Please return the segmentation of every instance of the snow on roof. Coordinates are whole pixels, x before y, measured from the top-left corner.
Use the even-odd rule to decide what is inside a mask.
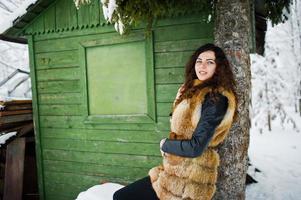
[[[16,135],[17,132],[10,132],[8,133],[0,133],[0,148],[1,146],[1,145],[5,144],[8,139]]]
[[[0,0],[0,17],[1,15],[0,22],[0,34],[4,32],[8,29],[13,26],[13,21],[27,12],[26,10],[30,5],[35,3],[38,0]]]

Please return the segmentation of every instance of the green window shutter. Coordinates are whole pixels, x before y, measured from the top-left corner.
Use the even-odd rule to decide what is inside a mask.
[[[86,123],[137,123],[155,123],[155,111],[154,82],[153,57],[152,36],[145,38],[144,31],[138,31],[130,34],[131,35],[121,37],[115,33],[102,34],[100,39],[82,42],[80,48],[80,60],[82,60],[82,66],[84,77],[86,113]]]

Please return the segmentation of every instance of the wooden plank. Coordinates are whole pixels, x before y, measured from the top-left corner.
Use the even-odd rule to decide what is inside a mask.
[[[75,182],[69,183],[71,182],[65,183],[61,183],[55,182],[52,180],[47,179],[46,181],[45,179],[45,195],[47,200],[51,199],[56,200],[57,200],[56,196],[57,197],[59,198],[57,199],[68,200],[76,199],[76,198],[81,191],[84,191],[93,186],[97,184],[99,184],[99,182],[95,180],[91,182],[85,182],[85,184],[84,184],[80,182]],[[73,174],[69,174],[70,177]],[[67,182],[63,180],[62,180],[62,182]]]
[[[0,118],[0,124],[1,126],[5,124],[16,122],[27,121],[32,120],[32,115],[31,113],[29,114],[25,114],[15,115],[3,117]]]
[[[13,115],[25,114],[32,113],[32,110],[17,110],[15,111],[1,111],[0,113],[0,117],[6,116]]]
[[[103,26],[107,24],[108,23],[105,19],[103,13],[103,9],[101,5],[99,6],[99,10],[100,18],[99,16],[100,23],[99,21],[101,27],[102,26]]]
[[[7,101],[3,102],[5,101],[0,101],[0,105],[5,105],[3,106],[8,105],[12,105],[27,104],[31,104],[32,102],[32,100],[13,100],[11,101]]]
[[[33,24],[29,24],[24,31],[24,32],[26,35],[30,35],[33,34]]]
[[[84,4],[86,5],[82,5],[78,11],[77,9],[78,17],[78,24],[79,28],[82,28],[89,27],[90,23],[90,15],[91,15],[90,11],[90,7],[89,3],[88,5]]]
[[[198,23],[206,22],[208,17],[208,13],[204,12],[196,11],[189,11],[189,13],[186,13],[183,17],[183,15],[174,16],[166,18],[162,18],[158,19],[155,25],[155,27],[166,26],[181,24]]]
[[[185,67],[186,64],[190,57],[193,53],[193,51],[187,51],[181,52],[171,52],[159,53],[155,53],[155,68],[162,68],[179,67]]]
[[[132,167],[141,167],[150,168],[159,164],[162,160],[161,154],[157,156],[145,155],[131,155],[125,154],[107,153],[80,151],[71,150],[73,151],[66,150],[48,149],[43,149],[43,156],[44,160],[57,160],[75,162],[92,163],[102,165],[106,165],[111,167],[115,166]]]
[[[132,123],[128,124],[85,124],[84,122],[86,119],[86,117],[80,116],[40,116],[41,123],[41,127],[50,128],[56,127],[57,128],[77,128],[90,129],[117,130],[142,130],[140,131],[148,130],[153,131],[156,129],[155,128],[154,124],[136,124]]]
[[[27,123],[28,123],[28,121],[26,122],[21,121],[23,122],[16,122],[4,124],[0,126],[0,132],[3,131],[3,132],[6,131],[13,131],[17,130],[17,127],[21,126]]]
[[[43,136],[43,137],[48,138],[71,139],[87,140],[102,141],[127,142],[134,142],[153,143],[158,144],[158,143],[162,137],[160,132],[150,131],[144,131],[122,130],[106,130],[84,129],[74,129],[54,128],[42,128]]]
[[[39,92],[39,94],[50,93],[57,93],[59,94],[71,92],[80,92],[82,87],[79,80],[64,80],[62,81],[45,81],[37,82],[37,88]]]
[[[156,85],[156,102],[173,102],[176,96],[178,90],[182,84],[163,84],[161,85]]]
[[[64,0],[62,1],[56,1],[55,17],[56,19],[56,31],[60,30],[61,31],[67,30],[67,29],[69,26],[69,11],[70,13],[69,6],[69,1]]]
[[[44,13],[44,20],[45,32],[47,33],[56,31],[55,30],[55,5],[51,5]]]
[[[38,97],[40,104],[40,105],[45,104],[81,104],[83,100],[82,98],[82,94],[80,93],[64,93],[64,95],[56,93],[48,94],[39,94]]]
[[[100,21],[100,6],[103,4],[100,4],[98,0],[91,0],[90,4],[88,5],[89,11],[89,25],[90,27],[99,25]]]
[[[44,33],[45,29],[44,31],[44,15],[40,15],[36,18],[35,19],[33,25],[33,32],[37,33],[39,34]]]
[[[70,115],[74,116],[81,115],[85,108],[81,105],[75,105],[77,104],[72,105],[68,104],[70,105],[40,105],[39,107],[40,111],[40,115],[46,115],[50,116],[53,115],[60,116],[65,115]]]
[[[164,68],[156,69],[155,72],[156,80],[156,84],[171,84],[176,83],[180,84],[184,82],[184,76],[185,72],[184,68],[180,67],[178,68]]]
[[[211,23],[207,23],[203,22],[205,23],[200,23],[182,24],[178,25],[161,27],[157,28],[154,32],[155,36],[155,42],[166,41],[176,41],[186,39],[210,38],[213,38],[213,24]]]
[[[6,200],[22,200],[23,180],[24,165],[25,149],[25,138],[17,138],[7,145],[6,156],[5,177],[4,192],[3,199]]]
[[[84,191],[93,186],[99,184],[103,182],[111,182],[124,184],[124,185],[134,181],[134,180],[115,179],[108,177],[96,176],[92,176],[76,174],[75,175],[68,173],[46,173],[47,179],[45,182],[46,188],[47,200],[49,199],[49,196],[54,197],[52,196],[57,196],[59,193],[59,199],[66,199],[64,200],[76,199],[76,198],[80,192]],[[60,182],[58,182],[57,178],[61,178]],[[82,178],[83,180],[80,179]]]
[[[64,192],[63,194],[59,194],[56,192],[50,193],[52,192],[47,192],[50,190],[45,189],[47,190],[46,192],[47,200],[68,200],[77,198],[73,196],[68,196],[64,195]],[[61,185],[56,186],[58,187]],[[84,191],[84,190],[85,189],[81,190]]]
[[[40,70],[36,71],[37,75],[37,81],[48,81],[53,80],[51,81],[58,80],[60,81],[65,80],[75,80],[80,79],[80,68],[78,67],[69,67],[71,68],[56,69],[52,69]]]
[[[35,41],[44,41],[60,39],[72,37],[82,36],[89,35],[97,34],[108,33],[116,32],[114,28],[114,26],[110,25],[106,22],[100,26],[94,27],[92,27],[88,29],[79,29],[78,27],[72,31],[60,32],[55,32],[50,34],[36,35],[35,37]],[[45,52],[47,52],[46,50]]]
[[[70,50],[78,50],[78,46],[80,42],[87,41],[93,41],[91,40],[100,41],[106,38],[106,39],[111,38],[111,40],[123,40],[124,38],[131,37],[134,32],[130,33],[128,36],[124,35],[125,36],[120,36],[114,29],[110,30],[115,32],[113,32],[108,33],[104,34],[99,34],[99,32],[94,34],[89,34],[89,32],[86,33],[88,34],[84,34],[85,32],[84,31],[80,34],[76,36],[70,35],[70,37],[63,38],[63,37],[58,38],[54,39],[45,40],[37,41],[35,44],[36,49],[36,53],[49,52],[63,51]]]
[[[170,130],[170,117],[158,117],[157,130],[163,133],[160,134],[164,137],[168,137],[168,134]]]
[[[31,110],[32,108],[32,104],[18,104],[16,105],[6,105],[4,108],[5,111],[10,111],[25,110]]]
[[[31,122],[29,123],[24,125],[20,127],[20,129],[18,133],[18,137],[20,137],[34,130],[34,127],[33,122]]]
[[[155,52],[165,52],[182,51],[195,51],[197,48],[206,43],[212,43],[214,39],[210,38],[205,38],[199,39],[199,38],[197,39],[180,40],[176,41],[168,41],[156,42],[155,45]]]
[[[77,23],[77,11],[76,7],[74,3],[74,1],[68,1],[69,5],[69,12],[68,12],[69,14],[68,19],[69,17],[69,30],[75,30],[73,29],[77,28],[78,24]]]
[[[30,65],[29,63],[31,74],[30,72],[32,91],[32,100],[34,119],[33,118],[34,124],[35,141],[36,149],[36,153],[38,181],[39,193],[39,198],[43,200],[44,198],[45,200],[44,189],[43,172],[42,159],[42,155],[40,143],[40,121],[38,105],[38,100],[37,98],[38,94],[37,90],[36,81],[35,58],[35,49],[33,41],[34,39],[32,35],[31,35],[27,37],[28,41],[29,53],[30,59]]]
[[[100,141],[87,140],[77,140],[50,138],[42,138],[43,148],[48,149],[64,150],[73,151],[86,151],[90,152],[111,153],[130,154],[132,155],[159,156],[160,154],[158,143],[145,143],[123,142]]]
[[[80,174],[85,174],[93,176],[103,176],[113,178],[133,179],[137,179],[141,177],[146,176],[148,172],[150,169],[149,168],[133,167],[130,168],[122,166],[111,166],[95,164],[85,163],[80,162],[58,161],[49,160],[45,160],[44,162],[45,168],[45,172],[55,172],[72,173],[76,172]]]
[[[152,118],[155,123],[156,121],[156,114],[155,89],[155,85],[154,66],[154,57],[153,53],[154,49],[153,43],[153,32],[151,32],[151,33],[147,38],[146,36],[145,45],[146,52],[145,50],[146,60],[146,66],[147,74],[146,78],[147,92],[147,100],[148,102],[147,107],[147,111],[148,115]]]
[[[70,50],[72,51],[53,52],[48,53],[44,53],[36,54],[36,64],[37,70],[42,69],[61,68],[70,67],[74,67],[79,66],[78,56],[78,52],[74,50]]]
[[[45,180],[51,180],[52,183],[68,183],[71,185],[83,186],[87,186],[93,183],[93,185],[92,186],[98,183],[101,176],[100,175],[96,176],[85,174],[81,174],[77,172],[70,173],[58,172],[45,171]],[[68,193],[68,191],[65,192]]]
[[[31,131],[32,131],[33,125],[34,124],[30,121],[26,122],[18,123],[14,123],[14,126],[11,126],[11,128],[7,128],[5,131],[5,132],[9,132],[18,131],[18,137],[19,137]]]
[[[157,115],[161,117],[168,117],[170,113],[172,110],[172,104],[171,102],[169,103],[157,103]]]

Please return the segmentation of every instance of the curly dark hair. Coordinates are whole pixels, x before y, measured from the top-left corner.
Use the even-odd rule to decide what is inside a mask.
[[[209,94],[214,97],[213,99],[217,100],[217,95],[216,95],[218,87],[223,87],[225,90],[232,91],[237,101],[237,96],[235,88],[236,84],[232,70],[229,62],[225,54],[221,48],[211,43],[208,43],[201,46],[192,54],[190,58],[186,64],[185,71],[185,79],[182,91],[182,93],[179,98],[176,102],[176,104],[180,103],[183,99],[190,98],[194,94],[200,90],[205,87],[211,87],[213,92]],[[206,80],[200,84],[195,86],[193,85],[194,79],[198,79],[195,70],[195,64],[197,59],[199,55],[206,51],[213,51],[215,55],[216,68],[214,74],[210,79]]]

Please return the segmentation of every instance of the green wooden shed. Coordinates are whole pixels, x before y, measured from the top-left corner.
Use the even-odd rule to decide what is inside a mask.
[[[77,11],[72,0],[40,0],[28,8],[27,13],[15,21],[13,26],[4,33],[8,36],[20,37],[25,36],[28,40],[30,56],[30,70],[33,94],[33,105],[39,184],[41,199],[67,200],[74,199],[79,192],[102,182],[113,182],[126,184],[147,175],[150,168],[161,162],[159,147],[160,139],[169,135],[169,115],[172,103],[179,87],[183,82],[184,68],[185,63],[194,50],[201,45],[208,42],[213,42],[213,21],[208,18],[208,13],[200,12],[197,9],[188,13],[181,12],[175,13],[167,18],[156,20],[149,35],[145,35],[145,23],[131,30],[129,35],[120,35],[115,31],[114,26],[107,23],[103,17],[101,5],[98,0],[92,0],[90,4],[83,6]]]

